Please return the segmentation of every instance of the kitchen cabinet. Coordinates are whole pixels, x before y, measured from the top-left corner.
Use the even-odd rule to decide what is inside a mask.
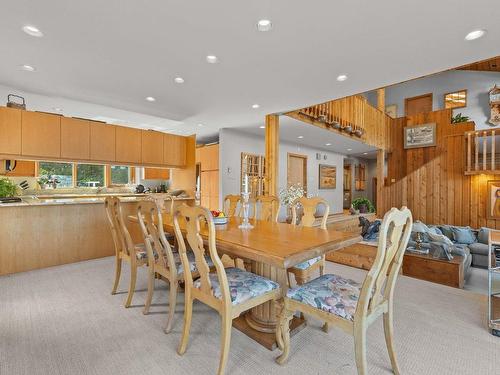
[[[214,170],[212,171],[202,171],[200,177],[200,181],[201,205],[210,209],[211,210],[219,210],[219,170]]]
[[[186,164],[186,137],[168,134],[164,134],[164,146],[163,144],[164,152],[164,164],[175,167],[184,167]]]
[[[164,161],[164,154],[163,150],[164,138],[164,133],[154,131],[150,130],[141,130],[142,146],[142,163],[147,164],[161,165]]]
[[[201,171],[218,170],[219,168],[219,147],[218,143],[213,145],[198,147],[196,150],[196,161],[201,164]]]
[[[12,171],[7,171],[4,176],[13,177],[35,177],[35,166],[36,162],[32,161],[17,160],[15,169]]]
[[[116,161],[125,163],[134,164],[140,164],[142,160],[142,149],[141,142],[142,144],[141,130],[139,129],[131,128],[120,126],[116,126]]]
[[[5,107],[0,107],[0,154],[15,155],[20,155],[21,153],[22,115],[22,110]]]
[[[90,122],[87,120],[73,118],[63,117],[61,119],[61,157],[63,158],[75,160],[90,160]]]
[[[100,122],[93,121],[89,121],[90,129],[90,160],[113,162],[116,160],[115,152],[116,154],[116,126]]]
[[[168,180],[170,177],[170,169],[164,168],[145,168],[144,171],[144,179],[149,180],[149,179],[158,180]]]
[[[32,156],[38,158],[61,158],[61,116],[52,114],[38,112],[22,111],[22,156]]]

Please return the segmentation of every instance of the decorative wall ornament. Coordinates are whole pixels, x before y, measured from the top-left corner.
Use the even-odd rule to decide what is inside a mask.
[[[487,200],[488,206],[488,219],[500,219],[500,180],[491,180],[487,182],[488,202]]]
[[[491,111],[491,119],[490,117],[489,122],[492,126],[496,126],[500,125],[500,87],[499,87],[495,84],[493,88],[489,91],[489,100]]]
[[[397,104],[390,104],[392,105],[387,105],[385,108],[385,113],[392,118],[397,118]]]
[[[430,147],[436,145],[436,123],[428,123],[419,125],[404,127],[404,148],[407,149],[411,148]]]
[[[319,164],[319,189],[335,189],[336,187],[336,166],[327,165],[323,164]]]

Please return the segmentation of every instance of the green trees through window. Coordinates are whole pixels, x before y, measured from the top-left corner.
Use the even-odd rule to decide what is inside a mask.
[[[129,183],[130,177],[130,167],[124,166],[111,166],[111,185],[124,185]]]
[[[80,164],[78,164],[76,169],[77,171],[77,187],[103,187],[105,184],[105,169],[104,165]]]
[[[56,178],[58,181],[57,187],[72,187],[72,175],[73,163],[41,162],[39,162],[39,176],[46,176],[49,180]]]

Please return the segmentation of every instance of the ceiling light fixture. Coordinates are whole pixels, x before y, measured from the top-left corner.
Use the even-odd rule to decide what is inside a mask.
[[[146,101],[151,102],[155,102],[156,100],[154,97],[150,96],[149,96],[145,98]]]
[[[265,127],[266,126],[262,125],[258,127],[261,129],[265,129]]]
[[[331,143],[326,143],[325,146],[331,146]]]
[[[296,138],[300,139],[303,139],[305,137],[301,135]]]
[[[364,152],[363,155],[368,155],[368,153],[366,152]]]
[[[347,151],[352,151],[352,149],[350,148],[348,148]]]
[[[477,29],[479,30],[474,30],[470,32],[465,36],[465,40],[470,41],[480,38],[485,35],[486,31],[487,30],[481,29]]]
[[[198,127],[203,127],[204,125],[200,123],[199,122]]]
[[[337,76],[337,81],[341,82],[347,80],[348,76],[344,74]]]
[[[214,55],[207,55],[206,57],[206,61],[209,63],[213,64],[218,63],[218,58]]]
[[[252,107],[253,109],[257,109],[261,106],[258,104],[253,104]]]
[[[22,27],[22,30],[27,34],[31,36],[38,37],[42,37],[43,35],[43,34],[37,27],[30,25],[26,25]]]
[[[21,69],[26,71],[33,72],[36,70],[35,67],[34,67],[30,65],[25,64],[21,66]]]
[[[176,77],[175,79],[174,77],[174,82],[178,84],[181,84],[185,82],[183,78],[181,77]]]
[[[272,23],[270,20],[266,19],[262,19],[257,22],[257,27],[258,31],[264,32],[269,31],[272,29]]]

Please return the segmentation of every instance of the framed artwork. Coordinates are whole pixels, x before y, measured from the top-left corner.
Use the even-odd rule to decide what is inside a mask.
[[[327,165],[323,164],[319,164],[319,189],[335,189],[336,187],[336,166]]]
[[[467,90],[465,89],[463,90],[457,91],[449,93],[444,94],[444,105],[445,109],[449,109],[466,107],[467,103]]]
[[[488,207],[488,219],[500,219],[500,180],[491,180],[487,182],[487,187],[488,197],[487,201]]]
[[[385,108],[385,113],[392,118],[397,118],[397,104],[393,104],[391,105],[387,105]]]
[[[489,91],[489,102],[491,110],[491,118],[489,119],[489,123],[494,126],[496,126],[500,125],[500,87],[499,87],[495,84],[493,88]]]
[[[404,127],[404,149],[427,147],[431,147],[436,145],[436,123],[428,123],[414,126]]]

